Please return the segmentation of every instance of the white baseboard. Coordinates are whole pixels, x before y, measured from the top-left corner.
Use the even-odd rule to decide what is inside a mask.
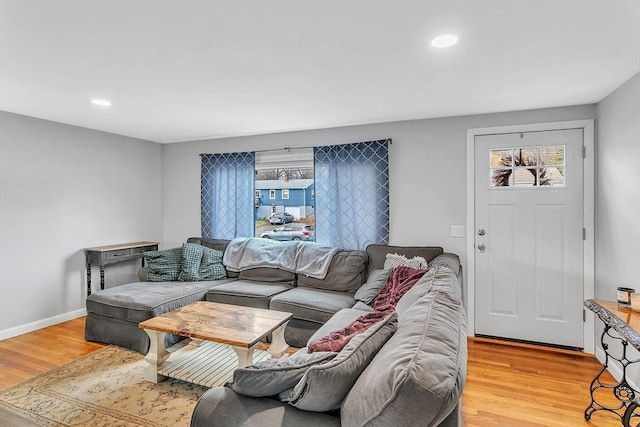
[[[620,365],[614,361],[610,363],[607,369],[612,376],[619,382],[622,377],[622,369]],[[596,346],[596,356],[600,363],[604,362],[606,356],[604,350],[600,346]],[[632,388],[636,390],[640,390],[640,384],[636,384],[631,378],[627,377],[627,382]]]
[[[84,316],[86,316],[86,309],[82,308],[71,312],[65,313],[48,318],[39,320],[35,322],[30,323],[7,329],[0,330],[0,341],[50,326]]]

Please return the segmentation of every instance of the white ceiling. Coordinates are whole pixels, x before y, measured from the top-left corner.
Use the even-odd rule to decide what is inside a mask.
[[[640,70],[640,0],[307,0],[0,0],[0,109],[31,116],[164,143],[171,142],[391,121],[530,109],[598,102]],[[444,51],[429,46],[430,39],[442,33],[457,33],[460,43]],[[102,97],[113,101],[110,108],[91,106],[91,97]]]

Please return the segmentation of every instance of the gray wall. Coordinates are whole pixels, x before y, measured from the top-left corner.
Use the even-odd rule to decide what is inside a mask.
[[[640,294],[640,72],[598,104],[596,183],[596,298],[608,300],[616,300],[616,287],[625,286],[633,288]],[[640,387],[640,365],[630,367],[629,378],[635,378],[636,388]],[[639,360],[640,354],[630,347],[629,357]],[[602,350],[598,349],[598,356],[602,356]]]
[[[86,295],[86,284],[83,248],[88,247],[142,240],[162,240],[162,146],[154,143],[4,112],[0,112],[0,339],[83,315]],[[136,279],[139,265],[133,261],[107,268],[106,279],[107,287]],[[92,275],[94,289],[99,288],[99,270],[95,268]]]
[[[596,105],[571,107],[482,115],[387,123],[329,129],[189,142],[166,145],[164,151],[164,246],[175,246],[190,236],[198,236],[200,230],[200,153],[254,150],[338,144],[391,137],[393,141],[389,151],[390,163],[390,243],[397,245],[439,245],[451,252],[459,254],[464,266],[466,262],[465,238],[450,238],[450,226],[454,224],[466,224],[466,169],[467,129],[471,128],[596,118]]]

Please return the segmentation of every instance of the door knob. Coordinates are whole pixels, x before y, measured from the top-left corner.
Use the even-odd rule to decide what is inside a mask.
[[[484,236],[485,234],[485,230],[483,229],[479,229],[477,233],[478,233],[479,236]]]
[[[478,245],[478,248],[480,251],[484,251],[486,247],[483,243],[482,243]]]

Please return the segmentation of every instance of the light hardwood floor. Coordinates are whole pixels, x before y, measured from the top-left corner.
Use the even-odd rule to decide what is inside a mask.
[[[583,411],[590,402],[589,385],[593,377],[600,370],[600,365],[594,357],[577,352],[557,350],[528,345],[521,345],[491,340],[471,338],[469,342],[468,374],[462,401],[464,422],[467,427],[517,426],[521,427],[590,426],[594,427],[621,426],[620,419],[614,415],[601,412],[594,414],[590,423],[584,420]],[[84,338],[84,317],[9,339],[0,342],[0,389],[5,388],[103,347],[102,344],[86,342]]]

